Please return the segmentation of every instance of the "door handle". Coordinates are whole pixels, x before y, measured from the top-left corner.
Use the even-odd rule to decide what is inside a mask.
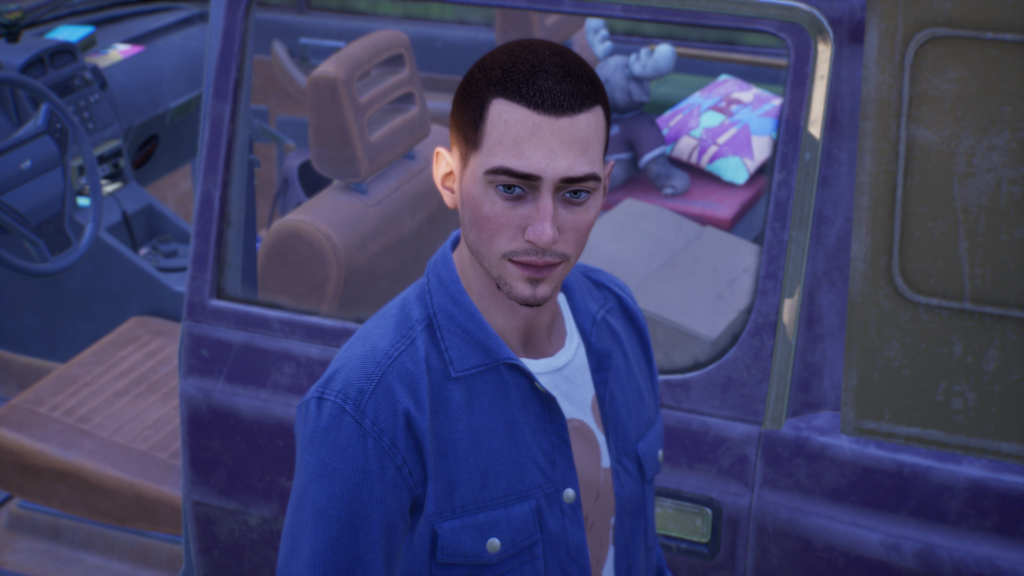
[[[655,522],[659,542],[668,552],[707,559],[713,559],[717,554],[720,547],[722,519],[721,505],[715,500],[709,497],[690,494],[667,489],[658,488],[656,492],[655,505]]]

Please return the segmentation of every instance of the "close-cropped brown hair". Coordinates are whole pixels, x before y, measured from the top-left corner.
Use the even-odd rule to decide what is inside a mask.
[[[473,65],[460,82],[453,99],[450,120],[450,135],[453,148],[458,148],[463,166],[480,145],[484,121],[491,101],[497,98],[505,99],[544,116],[567,117],[581,114],[597,106],[602,108],[606,122],[605,151],[607,147],[610,118],[610,105],[602,82],[592,67],[581,57],[565,46],[544,40],[528,39],[506,43],[488,52]]]

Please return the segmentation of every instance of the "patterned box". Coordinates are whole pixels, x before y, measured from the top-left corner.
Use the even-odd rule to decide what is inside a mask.
[[[656,120],[668,147],[670,157],[702,169],[719,177],[724,181],[741,185],[772,155],[783,98],[727,74],[722,74],[714,81],[667,111]]]

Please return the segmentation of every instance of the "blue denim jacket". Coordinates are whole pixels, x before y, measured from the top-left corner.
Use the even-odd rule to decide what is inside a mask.
[[[556,400],[537,385],[532,375],[486,322],[460,283],[451,254],[460,238],[457,231],[429,262],[425,276],[372,317],[342,348],[332,364],[300,404],[296,424],[297,462],[279,555],[278,574],[466,574],[591,575],[580,498],[566,504],[562,494],[567,487],[580,494],[566,421]],[[586,349],[611,457],[615,499],[614,556],[616,576],[668,574],[654,528],[654,476],[659,472],[663,435],[656,371],[645,322],[627,286],[605,272],[578,263],[562,284]]]

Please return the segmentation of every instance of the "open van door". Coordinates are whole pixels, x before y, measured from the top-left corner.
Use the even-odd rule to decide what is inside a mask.
[[[618,49],[628,53],[665,40],[679,55],[673,73],[651,84],[651,114],[658,115],[725,73],[782,97],[773,155],[755,174],[765,186],[743,226],[706,227],[708,234],[757,256],[744,273],[751,287],[747,306],[724,322],[737,329],[716,353],[682,366],[660,365],[665,454],[644,466],[656,479],[657,540],[675,574],[958,573],[977,565],[987,573],[1009,573],[1020,568],[1022,477],[1020,454],[1020,360],[1011,352],[1020,347],[1019,291],[1020,262],[983,260],[969,302],[1005,311],[1004,315],[949,309],[909,301],[893,287],[886,254],[884,215],[892,213],[903,52],[915,33],[964,20],[979,30],[989,17],[1000,34],[1021,20],[958,6],[921,14],[885,2],[701,0],[627,3],[526,0],[470,5],[394,0],[378,2],[275,2],[257,6],[248,0],[225,0],[212,7],[194,237],[180,351],[183,490],[187,540],[198,574],[273,573],[294,467],[294,418],[297,404],[364,319],[406,283],[445,222],[435,221],[429,185],[417,190],[432,143],[445,140],[448,104],[462,74],[495,44],[500,9],[530,10],[541,18],[504,18],[503,23],[547,21],[551,14],[603,17]],[[393,103],[431,124],[376,160],[379,172],[352,175],[327,161],[317,131],[347,115],[330,112],[343,104],[312,94],[334,52],[382,28],[405,36],[368,61],[365,76],[328,79],[338,85],[394,76],[409,90]],[[898,399],[882,406],[879,391],[919,394],[932,384],[912,367],[929,368],[948,358],[921,347],[961,320],[965,326],[1000,326],[988,348],[977,340],[949,349],[999,383],[985,394],[958,380],[941,389],[951,425],[918,416],[928,410]],[[958,254],[961,245],[934,251],[913,234],[929,234],[934,225],[908,216],[903,225],[904,278],[926,297],[963,300],[952,269],[934,277],[917,268]],[[980,159],[1012,183],[999,198],[1018,207],[991,216],[1006,229],[985,242],[985,259],[1020,250],[1020,176],[1010,159],[1021,131],[1007,131],[1007,150]],[[906,180],[904,213],[946,218],[928,211],[918,180]],[[405,218],[380,217],[391,199],[407,193],[424,204]],[[917,169],[914,142],[929,141],[911,101],[908,175]],[[687,268],[672,279],[706,282],[719,262],[705,256],[705,268]],[[994,45],[992,61],[1012,63],[1018,43],[960,38]],[[985,93],[987,106],[1005,107],[1013,86]],[[920,63],[935,66],[939,39],[920,47]],[[674,359],[673,339],[652,330],[658,348]],[[678,285],[667,282],[653,305],[673,302]],[[901,331],[930,318],[926,341]],[[991,415],[956,428],[956,418],[985,409]],[[916,69],[913,74],[946,88],[957,83]],[[362,141],[354,137],[338,150],[358,155]],[[999,275],[1000,291],[985,291],[986,274]],[[946,156],[935,166],[956,168],[962,156]],[[1010,103],[1004,124],[1020,118],[1019,106]],[[969,133],[976,125],[950,124],[942,130]],[[964,75],[999,70],[965,64]]]
[[[415,248],[390,253],[410,257],[428,243],[409,227],[368,228],[372,214],[342,226],[353,210],[387,206],[387,195],[376,195],[377,175],[351,183],[342,169],[331,175],[301,206],[275,220],[267,202],[269,167],[285,168],[268,149],[284,156],[305,137],[316,170],[334,170],[316,158],[318,119],[346,117],[338,113],[319,116],[311,90],[324,69],[311,55],[315,47],[336,49],[385,27],[406,35],[413,57],[381,54],[382,74],[417,74],[426,100],[437,105],[474,61],[494,46],[497,9],[413,2],[337,3],[317,12],[253,6],[244,0],[227,0],[214,6],[207,72],[195,236],[181,347],[182,440],[187,538],[199,573],[272,572],[294,466],[293,422],[297,403],[367,314],[345,290],[383,272],[380,268],[353,275],[336,259],[353,245],[372,251],[409,240]],[[810,333],[829,354],[812,359],[812,369],[829,370],[832,391],[821,381],[799,389],[802,410],[838,410],[844,291],[858,103],[863,4],[822,1],[817,3],[717,1],[652,6],[531,1],[501,7],[604,18],[618,49],[628,53],[665,40],[674,45],[678,56],[674,72],[652,85],[651,114],[660,114],[724,73],[747,81],[782,99],[773,156],[756,175],[765,188],[743,231],[725,226],[707,233],[757,254],[749,274],[752,294],[746,309],[728,320],[739,328],[725,348],[700,363],[661,370],[666,446],[657,480],[660,541],[675,572],[744,574],[751,563],[751,506],[755,503],[762,429],[784,421],[791,374],[808,370],[797,353],[798,334]],[[382,170],[420,170],[426,154],[415,145]],[[306,101],[294,98],[297,74],[308,74]],[[378,295],[397,288],[385,273],[378,282]],[[812,311],[797,330],[804,294]],[[436,114],[429,134],[435,134],[446,115]],[[421,106],[416,86],[410,100],[399,105]],[[694,267],[688,271],[698,282],[708,270]],[[285,251],[288,238],[327,239],[294,243]],[[815,275],[822,262],[837,274]]]

